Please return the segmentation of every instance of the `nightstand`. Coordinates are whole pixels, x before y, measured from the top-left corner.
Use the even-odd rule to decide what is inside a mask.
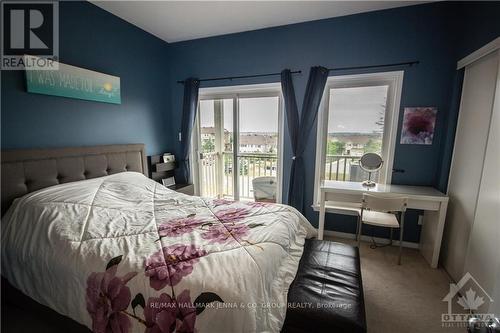
[[[194,185],[192,184],[176,184],[174,185],[166,187],[180,193],[186,194],[189,195],[194,195]]]
[[[162,155],[152,155],[147,157],[149,174],[149,178],[150,178],[162,184],[162,179],[176,176],[175,175],[175,170],[177,167],[177,162],[162,162]],[[194,188],[193,184],[176,184],[171,186],[168,186],[168,188],[178,192],[183,193],[189,195],[194,195]]]

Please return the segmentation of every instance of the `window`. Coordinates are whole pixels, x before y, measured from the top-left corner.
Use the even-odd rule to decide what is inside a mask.
[[[319,112],[316,161],[315,192],[314,203],[318,202],[320,181],[325,180],[348,181],[360,182],[367,179],[367,174],[359,167],[359,159],[364,153],[373,152],[381,155],[384,162],[382,169],[371,177],[380,183],[390,183],[392,172],[393,157],[397,128],[403,71],[379,73],[338,76],[328,78]]]

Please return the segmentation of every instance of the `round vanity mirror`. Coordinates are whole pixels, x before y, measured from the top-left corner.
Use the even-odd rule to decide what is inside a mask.
[[[365,153],[360,159],[359,163],[361,168],[366,171],[368,172],[368,180],[363,181],[362,183],[363,185],[368,187],[372,187],[376,185],[376,183],[371,180],[371,175],[372,173],[377,171],[382,167],[383,163],[381,156],[375,153]]]

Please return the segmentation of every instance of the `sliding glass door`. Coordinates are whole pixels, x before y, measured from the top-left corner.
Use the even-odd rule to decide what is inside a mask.
[[[197,120],[197,131],[194,142],[194,150],[197,154],[197,187],[200,195],[205,197],[226,198],[238,200],[251,200],[274,202],[280,201],[280,189],[281,117],[281,106],[280,93],[277,91],[228,94],[226,96],[218,94],[201,94]]]

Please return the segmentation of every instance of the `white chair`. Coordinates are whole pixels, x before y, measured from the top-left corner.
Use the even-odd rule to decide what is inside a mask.
[[[400,228],[398,266],[401,262],[402,245],[404,225],[404,216],[406,211],[408,198],[406,197],[385,197],[377,195],[363,194],[361,213],[358,240],[358,245],[359,247],[363,223],[375,226],[391,228],[391,243],[392,241],[392,228]],[[396,214],[401,213],[400,221],[399,223]]]
[[[276,177],[265,176],[263,177],[257,177],[252,180],[252,184],[254,196],[254,201],[269,202],[276,202],[277,185],[276,181]]]
[[[357,221],[356,232],[357,238],[359,238],[359,231],[361,224],[360,220],[361,214],[362,203],[360,201],[359,203],[353,202],[353,199],[351,195],[335,194],[335,201],[329,201],[325,202],[325,207],[328,212],[337,214],[353,216],[357,217]]]

